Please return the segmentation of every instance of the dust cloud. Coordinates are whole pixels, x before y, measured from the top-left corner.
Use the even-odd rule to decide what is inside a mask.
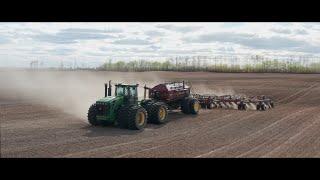
[[[118,83],[139,84],[139,98],[143,98],[143,87],[146,83],[148,86],[152,86],[163,81],[153,73],[141,73],[105,72],[74,71],[0,71],[0,102],[5,103],[11,101],[26,101],[49,106],[57,108],[65,112],[73,115],[81,119],[86,120],[88,108],[98,99],[104,96],[104,83],[107,83],[110,79],[114,83]],[[113,87],[112,94],[115,92]]]
[[[206,84],[192,83],[191,86],[191,90],[193,93],[202,94],[210,94],[219,96],[224,95],[234,95],[237,93],[231,88],[233,87],[222,86],[224,87],[218,86],[217,86]]]

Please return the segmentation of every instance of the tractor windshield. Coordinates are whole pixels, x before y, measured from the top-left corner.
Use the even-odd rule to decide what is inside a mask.
[[[126,89],[122,86],[118,86],[116,89],[116,95],[119,96],[123,96],[124,94],[124,90]]]
[[[129,96],[129,95],[134,97],[137,96],[137,87],[129,86],[117,86],[116,89],[116,96]]]
[[[136,95],[137,97],[137,91],[136,87],[132,87],[128,88],[130,89],[130,95],[135,97]]]

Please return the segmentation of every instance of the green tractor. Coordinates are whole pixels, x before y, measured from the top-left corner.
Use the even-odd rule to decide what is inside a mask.
[[[135,130],[139,130],[144,129],[147,123],[148,119],[148,114],[147,109],[143,102],[138,101],[138,84],[133,85],[123,84],[116,84],[114,96],[111,95],[112,88],[110,80],[108,88],[108,84],[105,84],[105,97],[98,100],[89,108],[88,115],[88,120],[91,125],[95,126],[102,125],[102,126],[111,125],[119,126],[121,128],[125,128]],[[159,123],[160,122],[165,122],[167,117],[167,108],[163,106],[158,106],[159,110],[155,112]],[[155,116],[153,112],[149,112],[152,113],[149,118]]]

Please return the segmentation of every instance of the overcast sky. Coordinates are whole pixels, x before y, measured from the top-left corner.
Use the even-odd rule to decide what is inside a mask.
[[[123,59],[123,60],[139,58],[147,59],[152,58],[164,59],[164,57],[204,55],[210,56],[225,54],[296,55],[320,55],[320,23],[0,23],[0,66],[23,67],[28,67],[31,60],[42,60],[45,66],[58,66],[62,60],[67,65],[72,64],[76,61],[78,65],[85,64],[89,66],[98,66],[109,58]]]

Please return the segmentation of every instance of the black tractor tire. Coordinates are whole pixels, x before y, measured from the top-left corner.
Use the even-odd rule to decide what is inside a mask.
[[[163,124],[167,122],[168,110],[168,108],[166,104],[162,102],[154,102],[156,103],[151,103],[145,106],[146,111],[147,109],[148,117],[148,122],[156,124]]]
[[[189,102],[189,112],[192,114],[198,114],[198,113],[200,109],[200,104],[198,100],[194,98],[192,98]]]
[[[92,126],[96,126],[100,125],[100,124],[96,117],[97,113],[96,104],[92,104],[89,109],[88,111],[87,118],[88,116],[88,121]]]
[[[181,106],[181,111],[185,114],[190,114],[190,102],[192,98],[190,97],[186,97],[188,98],[183,99]]]
[[[100,122],[99,120],[99,125],[104,126],[110,126],[114,124],[112,123],[107,121],[101,120]]]
[[[215,107],[214,102],[213,104],[212,102],[208,104],[207,108],[209,109],[213,109]]]
[[[264,111],[265,111],[267,107],[265,106],[267,105],[263,104],[261,106],[261,110]]]
[[[132,130],[140,130],[144,129],[147,123],[147,119],[148,115],[147,111],[141,106],[136,105],[133,105],[129,106],[124,106],[119,109],[117,118],[118,124],[120,128],[126,128]]]

